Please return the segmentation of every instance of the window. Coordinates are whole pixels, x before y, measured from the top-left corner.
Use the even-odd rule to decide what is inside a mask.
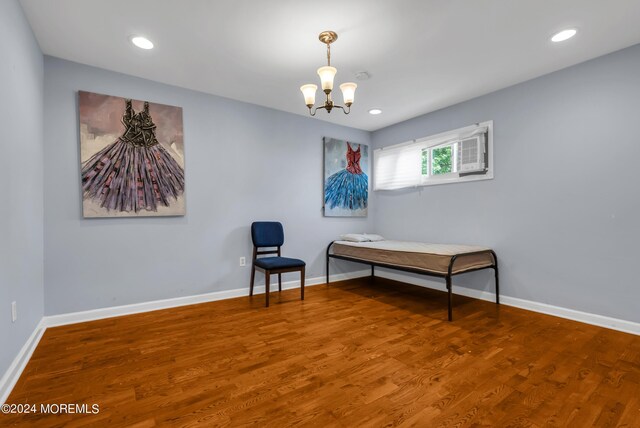
[[[387,190],[426,185],[493,179],[492,142],[493,122],[489,121],[479,124],[401,144],[380,149],[374,151],[374,190]]]

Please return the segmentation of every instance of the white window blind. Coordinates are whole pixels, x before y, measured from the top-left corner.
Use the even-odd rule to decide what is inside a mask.
[[[421,180],[421,166],[422,144],[410,143],[374,150],[374,190],[390,190],[416,186],[420,184]]]

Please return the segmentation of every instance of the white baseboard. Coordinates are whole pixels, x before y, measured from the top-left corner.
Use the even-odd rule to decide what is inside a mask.
[[[41,320],[23,346],[9,367],[0,380],[0,405],[5,403],[31,357],[39,342],[46,328]]]
[[[500,303],[505,305],[555,316],[576,321],[624,332],[636,335],[640,335],[640,323],[604,316],[537,302],[503,295],[500,295]],[[424,287],[439,290],[447,290],[443,281],[439,283],[431,279],[427,279],[417,278],[398,271],[391,271],[376,269],[376,276]],[[495,302],[495,293],[482,290],[471,289],[453,284],[453,293],[459,295]]]
[[[43,322],[46,327],[53,327],[108,318],[176,307],[240,297],[249,295],[249,286],[237,289],[218,291],[204,294],[159,300],[126,305],[103,308],[44,317]],[[340,281],[370,275],[369,270],[358,271],[331,275],[331,281]],[[311,286],[325,283],[326,277],[305,278],[305,286]],[[282,282],[283,290],[300,287],[300,280]],[[265,285],[255,285],[253,294],[263,294],[265,290]],[[271,289],[278,285],[272,282]]]

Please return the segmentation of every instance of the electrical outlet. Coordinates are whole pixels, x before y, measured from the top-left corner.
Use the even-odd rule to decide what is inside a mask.
[[[239,266],[246,266],[246,258],[244,257],[240,257],[239,262]]]
[[[11,304],[11,308],[12,322],[16,322],[17,318],[17,305],[16,301],[13,301]]]

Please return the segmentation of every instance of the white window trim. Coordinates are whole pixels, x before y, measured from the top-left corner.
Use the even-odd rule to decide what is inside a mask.
[[[456,183],[489,180],[494,178],[493,157],[493,120],[490,120],[469,126],[422,138],[415,140],[415,143],[424,143],[423,149],[429,149],[459,140],[460,136],[473,131],[479,127],[487,127],[488,133],[488,141],[487,172],[484,174],[475,174],[460,176],[456,173],[450,173],[437,176],[431,175],[423,176],[419,186],[427,186]],[[432,167],[429,163],[429,171]]]

